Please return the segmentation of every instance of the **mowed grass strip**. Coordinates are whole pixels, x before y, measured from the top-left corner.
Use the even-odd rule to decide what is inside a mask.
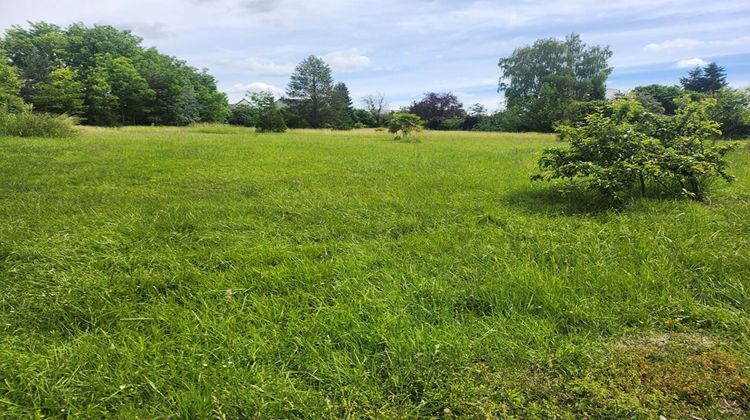
[[[731,156],[735,184],[715,183],[709,204],[680,200],[644,199],[618,211],[603,210],[578,197],[561,197],[548,185],[529,182],[542,148],[559,145],[551,135],[422,132],[413,143],[395,142],[388,133],[296,130],[283,134],[256,134],[247,129],[205,126],[190,128],[85,129],[78,138],[63,140],[0,138],[0,413],[4,417],[252,417],[439,416],[686,417],[745,417],[750,409],[748,333],[750,329],[750,148],[745,145]]]

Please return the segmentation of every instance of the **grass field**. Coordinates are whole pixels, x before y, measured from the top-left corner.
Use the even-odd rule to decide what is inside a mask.
[[[746,144],[731,156],[735,184],[715,183],[709,204],[680,200],[645,199],[616,212],[590,206],[580,197],[561,197],[548,185],[529,182],[541,149],[557,143],[552,135],[421,133],[415,143],[394,142],[387,133],[306,131],[260,135],[243,128],[166,128],[85,129],[78,138],[62,140],[0,138],[0,417],[67,416],[77,418],[234,417],[554,417],[747,417],[750,413],[750,148]]]

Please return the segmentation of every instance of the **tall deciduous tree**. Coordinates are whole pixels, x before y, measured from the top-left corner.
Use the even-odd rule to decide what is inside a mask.
[[[109,83],[113,94],[119,98],[120,124],[136,124],[145,122],[145,118],[147,111],[146,107],[150,100],[155,96],[155,92],[149,88],[148,84],[144,78],[140,75],[130,58],[122,57],[113,58],[107,54],[103,59],[101,64],[106,70]]]
[[[431,92],[426,94],[420,101],[412,103],[408,109],[408,112],[417,115],[426,122],[426,127],[432,129],[442,129],[445,122],[450,119],[457,118],[463,118],[466,114],[463,108],[463,105],[455,95],[449,92],[445,93],[437,93]]]
[[[69,68],[65,67],[61,67],[51,72],[48,82],[38,82],[34,88],[35,93],[32,98],[34,104],[37,110],[57,114],[65,114],[73,116],[77,116],[82,115],[84,110],[85,88],[83,83],[78,80],[76,74]]]
[[[0,49],[0,112],[19,112],[23,107],[23,102],[20,96],[20,91],[23,84],[19,77],[16,69],[10,65],[4,51]]]
[[[312,128],[321,128],[329,121],[331,114],[331,97],[333,86],[333,81],[330,67],[321,59],[311,55],[298,65],[291,76],[287,91],[287,103],[303,121]]]
[[[499,84],[499,90],[504,92],[507,108],[520,119],[519,129],[552,130],[553,123],[563,115],[565,108],[573,101],[580,101],[604,99],[606,88],[605,82],[613,69],[607,64],[613,53],[608,47],[594,46],[590,47],[583,43],[579,35],[570,33],[563,41],[552,38],[538,40],[532,45],[516,49],[511,55],[500,59],[499,63],[502,73]]]
[[[388,104],[383,93],[377,93],[368,95],[362,98],[362,102],[366,109],[370,114],[374,120],[376,125],[380,126],[384,123],[384,119],[388,106]]]
[[[95,125],[112,126],[118,124],[118,112],[119,100],[118,96],[113,93],[106,68],[102,66],[97,66],[89,71],[86,83],[87,87],[85,104],[87,109],[86,115],[87,123]]]
[[[9,60],[18,71],[24,83],[20,93],[26,101],[32,102],[32,98],[35,93],[35,87],[41,82],[48,82],[52,71],[60,66],[65,56],[67,41],[61,28],[55,25],[40,22],[31,24],[28,29],[18,26],[14,26],[7,30],[4,37],[0,42],[0,48],[6,50]]]
[[[204,71],[198,71],[181,60],[161,54],[155,48],[145,49],[141,46],[142,39],[130,33],[110,26],[88,26],[73,24],[64,30],[54,25],[33,22],[28,28],[14,27],[7,31],[0,44],[8,49],[9,62],[17,71],[24,82],[21,93],[25,100],[38,109],[57,113],[62,111],[73,114],[80,111],[79,82],[84,86],[87,124],[187,124],[191,122],[224,122],[228,113],[226,94],[218,91],[215,79]],[[73,72],[74,78],[70,77],[68,70]]]

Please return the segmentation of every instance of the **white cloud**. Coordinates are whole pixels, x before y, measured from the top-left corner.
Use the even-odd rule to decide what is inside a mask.
[[[687,59],[681,60],[676,63],[675,62],[675,67],[680,69],[685,68],[692,68],[698,66],[704,66],[708,64],[705,60],[696,57],[696,58]]]
[[[219,63],[224,66],[236,68],[244,73],[256,76],[287,76],[291,74],[295,67],[295,63],[278,63],[255,57],[249,57],[243,60],[235,61],[224,59],[218,60]]]
[[[743,36],[741,37],[719,40],[704,41],[700,40],[685,38],[678,38],[669,40],[659,43],[651,43],[645,46],[643,50],[650,52],[661,52],[669,50],[696,47],[700,46],[717,47],[731,47],[742,46],[750,44],[750,36]]]
[[[365,69],[371,66],[371,62],[370,58],[360,53],[359,49],[353,48],[351,49],[331,52],[325,55],[323,58],[331,67],[334,71],[349,72]]]
[[[262,82],[255,82],[247,84],[239,83],[233,85],[227,89],[224,90],[233,97],[244,96],[248,91],[253,92],[270,92],[277,98],[284,95],[284,89],[274,85]]]
[[[651,43],[645,46],[643,50],[650,52],[657,52],[679,48],[683,48],[699,46],[704,44],[704,42],[698,40],[686,38],[677,38],[658,43]]]

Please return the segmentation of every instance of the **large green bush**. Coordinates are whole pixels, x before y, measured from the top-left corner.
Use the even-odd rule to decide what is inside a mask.
[[[643,195],[649,187],[656,188],[663,193],[674,188],[699,201],[704,198],[701,186],[706,179],[718,177],[731,182],[732,178],[726,171],[727,165],[724,156],[734,145],[727,143],[717,144],[715,140],[720,134],[719,124],[709,118],[716,105],[716,99],[704,99],[695,102],[686,97],[679,100],[675,116],[661,115],[647,111],[642,104],[630,97],[608,103],[586,118],[582,124],[576,126],[564,125],[558,127],[561,138],[571,144],[569,148],[554,148],[545,150],[539,162],[541,172],[532,178],[547,180],[566,180],[569,184],[598,192],[615,201],[621,201],[631,198],[639,191]]]
[[[250,105],[241,104],[232,108],[227,122],[231,125],[236,125],[248,127],[252,127],[254,123],[252,118],[253,116],[253,109]]]
[[[275,104],[273,95],[269,92],[255,92],[249,94],[249,98],[252,105],[250,107],[252,111],[252,120],[257,131],[262,132],[283,132],[288,129],[281,111]]]

